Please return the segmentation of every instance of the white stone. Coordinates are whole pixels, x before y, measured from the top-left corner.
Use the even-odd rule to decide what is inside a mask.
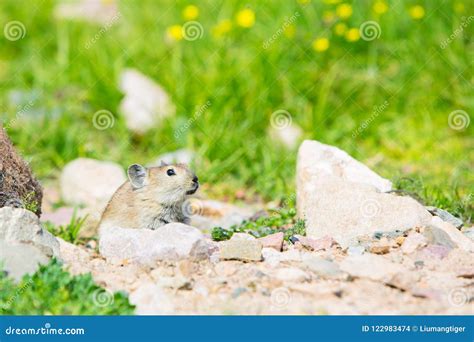
[[[422,234],[415,232],[411,233],[410,233],[404,241],[401,247],[403,253],[408,254],[410,254],[414,252],[418,249],[426,245],[427,241],[425,237]]]
[[[162,87],[153,80],[134,69],[127,69],[122,72],[120,79],[120,90],[126,94],[120,105],[120,111],[125,117],[127,127],[132,131],[138,134],[142,134],[154,127],[158,124],[160,120],[175,113],[175,108],[169,96]]]
[[[54,236],[41,226],[39,219],[35,214],[25,209],[9,207],[0,208],[0,239],[7,243],[25,243],[30,244],[36,247],[47,256],[54,256],[59,257],[59,243]]]
[[[180,223],[170,223],[155,230],[143,229],[130,229],[115,227],[102,227],[99,236],[99,249],[101,254],[108,259],[114,259],[125,260],[142,264],[153,264],[159,260],[178,260],[188,258],[194,258],[198,259],[207,258],[212,248],[211,243],[207,241],[201,231],[196,228]]]
[[[420,204],[415,199],[380,192],[390,190],[391,186],[389,181],[380,177],[364,165],[358,162],[339,149],[313,141],[305,141],[300,147],[298,155],[297,178],[297,205],[298,215],[306,220],[306,228],[307,236],[314,238],[321,238],[327,235],[333,238],[344,248],[357,242],[357,237],[367,235],[371,236],[376,232],[404,231],[411,228],[424,225],[430,222],[431,214]]]
[[[443,221],[440,217],[433,216],[430,223],[433,226],[442,230],[447,233],[452,241],[460,248],[466,251],[470,252],[474,252],[474,242],[465,235],[451,224],[448,222]]]
[[[224,241],[221,242],[219,247],[220,249],[220,259],[232,259],[248,261],[260,261],[262,258],[262,246],[261,242],[256,239],[252,236],[248,234],[242,233],[235,233],[230,240]]]
[[[275,274],[275,278],[282,281],[287,282],[285,281],[292,282],[300,282],[308,280],[310,280],[310,276],[305,272],[302,270],[298,268],[290,267],[286,267],[288,268],[281,268],[276,270]]]
[[[163,154],[157,157],[155,161],[149,164],[150,167],[156,166],[160,166],[162,162],[170,164],[180,163],[190,165],[193,161],[195,157],[195,153],[188,149],[180,149],[175,151]]]
[[[291,149],[296,148],[303,134],[303,130],[297,125],[292,123],[283,127],[271,127],[269,131],[269,136],[274,140],[276,140],[283,144],[286,148]]]
[[[104,1],[90,0],[77,0],[75,1],[59,2],[54,10],[54,14],[56,18],[63,19],[81,20],[99,24],[105,24],[104,28],[108,29],[113,23],[119,19],[121,15],[118,11],[117,3],[113,0]]]
[[[377,281],[390,282],[396,274],[407,270],[402,265],[391,262],[382,256],[368,253],[361,255],[355,255],[346,257],[340,264],[340,269],[354,277],[367,278]]]
[[[13,278],[15,281],[19,281],[26,274],[32,275],[39,267],[39,265],[49,263],[49,258],[43,252],[33,245],[23,244],[25,243],[6,242],[0,239],[0,264],[2,264],[2,270],[7,272],[8,276]]]
[[[159,286],[151,282],[143,284],[130,294],[129,299],[130,303],[136,306],[135,310],[135,314],[140,315],[159,315],[174,314],[174,306],[171,300],[164,290]]]
[[[91,207],[104,207],[115,192],[126,180],[125,171],[116,163],[84,158],[79,158],[67,164],[63,170],[60,179],[61,195],[64,201],[73,205],[85,205]]]

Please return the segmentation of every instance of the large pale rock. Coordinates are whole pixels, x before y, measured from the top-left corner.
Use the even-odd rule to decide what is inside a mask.
[[[231,259],[247,261],[260,261],[262,258],[262,243],[252,236],[248,234],[242,233],[235,233],[230,240],[221,242],[220,245],[220,259]]]
[[[413,199],[409,197],[398,196],[381,192],[390,190],[392,184],[387,180],[379,176],[368,168],[337,148],[314,141],[304,141],[300,148],[298,155],[297,178],[297,205],[298,215],[306,220],[306,231],[308,236],[313,238],[332,237],[343,247],[356,243],[358,236],[372,235],[376,232],[404,231],[417,226],[422,226],[430,222],[431,216],[423,206]]]
[[[3,241],[7,243],[25,243],[30,244],[37,248],[43,253],[48,256],[54,256],[59,257],[59,244],[56,238],[40,225],[38,217],[33,213],[27,210],[17,208],[5,207],[0,209],[0,241]]]
[[[64,201],[70,204],[77,205],[85,205],[89,207],[104,207],[115,192],[126,180],[125,172],[119,165],[114,163],[84,158],[79,158],[67,164],[63,170],[60,178],[61,194]]]
[[[126,260],[142,264],[153,264],[157,261],[162,260],[178,260],[188,258],[200,259],[207,258],[212,248],[211,244],[197,228],[180,223],[169,223],[156,230],[142,229],[128,229],[116,227],[102,227],[99,236],[99,249],[101,254],[108,259],[117,260]]]
[[[49,257],[39,249],[33,245],[25,244],[23,243],[7,242],[0,240],[0,264],[2,264],[2,271],[6,271],[8,276],[13,278],[14,280],[18,281],[26,274],[34,274],[41,264],[45,264],[49,262]]]
[[[297,124],[292,123],[281,127],[271,127],[269,131],[269,136],[274,140],[278,141],[284,146],[289,149],[295,149],[300,141],[303,134],[303,130]]]
[[[133,69],[127,69],[122,72],[120,79],[120,90],[126,94],[120,105],[120,110],[125,118],[127,127],[132,131],[138,134],[142,134],[154,127],[164,118],[175,113],[175,108],[169,96],[163,88],[150,78],[144,75],[138,71]]]

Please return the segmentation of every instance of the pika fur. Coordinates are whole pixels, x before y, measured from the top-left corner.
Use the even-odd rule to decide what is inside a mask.
[[[131,165],[128,169],[128,175],[129,181],[125,182],[114,194],[103,212],[99,228],[114,226],[124,228],[145,228],[153,230],[170,222],[178,222],[187,223],[188,219],[183,212],[183,204],[187,196],[194,194],[199,186],[198,177],[184,164],[169,165],[162,162],[161,166],[157,167],[146,168],[138,164]]]

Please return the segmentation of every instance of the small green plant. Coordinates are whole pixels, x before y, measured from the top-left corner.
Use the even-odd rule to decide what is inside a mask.
[[[271,212],[269,216],[261,217],[253,221],[245,221],[239,225],[234,225],[228,229],[225,229],[221,227],[216,227],[212,229],[211,236],[214,241],[221,241],[230,239],[234,233],[247,233],[252,235],[257,238],[263,237],[278,232],[283,232],[285,240],[288,241],[290,237],[296,234],[305,235],[305,221],[296,218],[296,210],[292,208],[287,210],[284,209]]]
[[[66,241],[73,243],[76,243],[79,239],[79,233],[84,223],[88,216],[81,218],[77,218],[75,210],[73,214],[70,221],[67,225],[63,226],[64,225],[56,226],[48,221],[45,225],[46,227],[53,235],[60,237]]]
[[[63,270],[62,265],[54,258],[49,264],[41,266],[37,272],[31,276],[25,275],[17,285],[7,276],[6,272],[0,272],[0,314],[5,315],[128,315],[133,314],[134,308],[128,301],[127,295],[120,292],[112,293],[95,284],[90,274],[74,276]]]

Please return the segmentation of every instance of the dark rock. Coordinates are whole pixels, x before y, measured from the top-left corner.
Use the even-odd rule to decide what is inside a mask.
[[[432,215],[440,217],[443,221],[450,223],[454,226],[459,229],[463,226],[463,221],[460,219],[456,217],[447,211],[436,207],[428,206],[426,208]]]
[[[0,208],[8,206],[13,207],[22,207],[34,211],[37,216],[41,216],[42,193],[42,189],[40,185],[33,175],[28,165],[18,154],[15,150],[4,129],[0,128]]]
[[[456,248],[457,246],[446,232],[439,228],[432,226],[427,226],[429,227],[425,227],[423,234],[427,240],[431,243],[435,245],[438,245],[446,247],[449,249]]]

